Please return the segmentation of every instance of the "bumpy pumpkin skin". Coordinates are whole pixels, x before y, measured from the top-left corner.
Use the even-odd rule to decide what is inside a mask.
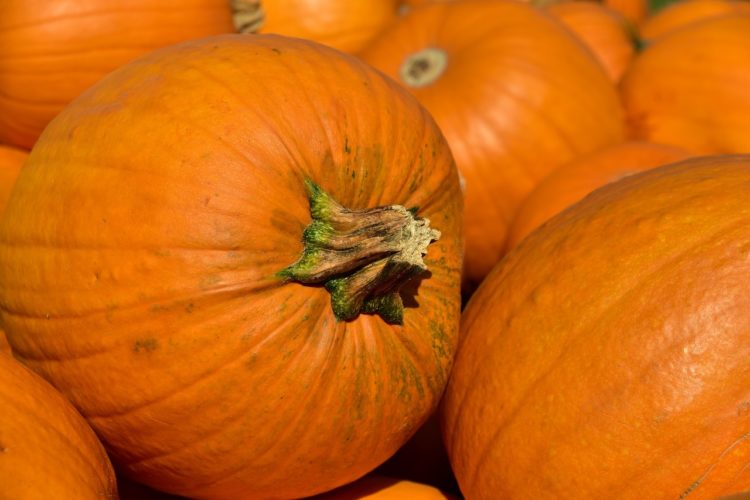
[[[446,136],[465,181],[465,223],[466,241],[465,278],[470,289],[477,285],[502,256],[508,228],[517,207],[523,198],[547,173],[577,156],[621,140],[623,136],[622,110],[614,86],[583,44],[563,26],[533,6],[519,2],[468,0],[459,2],[434,3],[412,10],[379,36],[361,55],[363,59],[401,82],[430,110]],[[401,71],[406,59],[429,48],[442,50],[447,57],[444,71],[429,85],[415,87],[406,81]]]
[[[235,15],[237,29],[243,30],[243,24],[249,21],[242,18],[242,8],[256,12],[263,17],[255,23],[251,21],[258,15],[249,16],[250,23],[244,26],[254,32],[263,33],[272,33],[309,39],[349,53],[355,53],[362,49],[375,36],[397,16],[399,8],[399,0],[232,0],[238,14]]]
[[[747,277],[750,272],[750,211],[747,204],[750,181],[750,156],[724,156],[689,160],[631,176],[598,190],[530,235],[488,277],[466,307],[462,322],[461,343],[442,408],[445,440],[460,487],[467,498],[683,498],[709,499],[750,488],[750,374],[746,368],[750,350],[750,296]]]
[[[621,93],[627,116],[631,137],[660,143],[677,145],[699,154],[750,152],[750,95],[747,91],[746,75],[750,69],[750,15],[736,14],[711,19],[690,25],[658,38],[635,58],[621,83]]]
[[[593,53],[598,61],[603,65],[608,75],[614,82],[618,82],[627,68],[635,53],[635,41],[628,22],[621,14],[602,4],[590,1],[576,0],[567,0],[559,2],[552,2],[545,10],[558,19],[579,37]]]
[[[436,407],[452,363],[460,310],[461,196],[456,169],[447,143],[425,109],[401,88],[359,60],[311,42],[271,35],[226,35],[164,49],[119,69],[80,97],[52,122],[25,163],[0,228],[0,305],[15,354],[58,386],[91,422],[126,475],[164,491],[199,498],[303,497],[330,489],[360,477],[396,451]],[[301,255],[303,230],[311,219],[303,180],[310,177],[346,207],[364,208],[395,203],[415,208],[443,233],[425,257],[431,275],[412,285],[402,326],[386,324],[379,316],[363,315],[348,323],[335,320],[326,289],[283,281],[277,274]]]
[[[21,168],[28,155],[27,151],[4,145],[0,145],[0,214],[4,210],[11,192]],[[5,352],[10,352],[10,346],[7,341],[4,331],[0,328],[0,353]]]
[[[555,170],[537,186],[522,203],[511,226],[508,239],[508,249],[512,249],[531,232],[553,216],[581,199],[599,187],[632,174],[688,158],[690,154],[682,148],[639,141],[628,141],[623,143],[608,147],[577,159]]]
[[[641,24],[639,30],[640,37],[645,40],[652,40],[688,25],[718,16],[737,13],[750,13],[750,4],[742,0],[683,0],[669,4],[663,9],[645,19]]]
[[[3,498],[13,499],[72,498],[87,500],[118,498],[112,466],[101,444],[92,430],[83,418],[64,397],[48,383],[10,356],[0,354],[0,442],[0,480]]]
[[[234,31],[228,0],[161,0],[156,4],[151,0],[118,0],[115,7],[109,0],[4,0],[0,24],[0,108],[0,141],[30,149],[48,122],[68,103],[88,87],[119,66],[151,50],[185,40]]]

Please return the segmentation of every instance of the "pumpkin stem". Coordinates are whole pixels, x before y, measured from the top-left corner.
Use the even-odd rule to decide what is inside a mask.
[[[235,28],[239,33],[257,33],[262,27],[265,21],[265,13],[260,0],[230,0],[230,4]]]
[[[338,320],[347,321],[354,319],[361,313],[378,314],[388,323],[403,324],[403,304],[399,291],[404,284],[428,270],[423,258],[429,245],[440,238],[440,232],[429,227],[429,219],[416,217],[417,208],[408,209],[400,205],[393,205],[360,210],[346,209],[312,181],[305,180],[312,220],[303,233],[304,252],[297,261],[278,273],[280,277],[306,284],[323,284],[330,294],[333,312]]]
[[[399,71],[401,80],[408,86],[417,88],[427,86],[435,82],[443,73],[447,67],[448,57],[444,50],[430,47],[408,56],[401,66]]]

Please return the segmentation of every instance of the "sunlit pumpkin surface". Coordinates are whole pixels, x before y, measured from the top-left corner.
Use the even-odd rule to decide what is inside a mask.
[[[28,159],[0,227],[0,306],[10,342],[18,357],[58,386],[86,416],[126,475],[166,491],[199,498],[298,497],[325,491],[358,478],[393,454],[436,407],[451,367],[458,329],[461,249],[461,193],[451,151],[428,113],[405,91],[357,59],[313,43],[271,35],[225,35],[158,51],[118,70],[78,98],[50,124]],[[312,221],[304,180],[312,179],[345,207],[357,209],[396,204],[413,209],[442,234],[424,257],[429,271],[404,287],[403,325],[386,323],[379,315],[362,314],[350,322],[335,319],[328,290],[285,280],[277,274],[301,256],[303,230]]]

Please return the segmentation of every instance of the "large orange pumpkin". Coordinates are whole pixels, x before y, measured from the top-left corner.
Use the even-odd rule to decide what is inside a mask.
[[[477,284],[501,257],[509,224],[520,201],[549,171],[579,155],[621,140],[623,132],[620,104],[613,84],[586,48],[565,28],[535,7],[521,2],[486,0],[428,4],[407,14],[378,37],[361,55],[363,59],[401,82],[431,111],[447,138],[465,181],[466,209],[466,241],[465,277],[469,286]]]
[[[729,155],[688,160],[637,174],[603,187],[533,233],[499,264],[473,296],[464,313],[459,349],[443,405],[444,437],[462,492],[471,499],[608,498],[709,498],[750,489],[750,370],[750,313],[750,211],[748,207],[750,157]]]
[[[608,7],[620,13],[629,21],[635,26],[649,15],[649,0],[602,0],[602,3]]]
[[[49,121],[71,100],[110,71],[132,59],[153,49],[181,41],[213,34],[228,33],[234,30],[228,0],[162,0],[156,3],[151,0],[119,0],[116,4],[107,0],[4,0],[0,21],[0,141],[30,149]]]
[[[5,145],[0,145],[0,215],[4,210],[13,186],[22,166],[28,155],[27,151],[18,149]],[[0,352],[10,352],[10,347],[7,341],[4,331],[0,328]]]
[[[354,53],[361,49],[398,15],[400,0],[231,0],[236,28],[243,33],[274,33],[308,39],[325,44],[345,52]]]
[[[360,480],[331,492],[315,497],[315,500],[434,500],[456,500],[454,496],[443,492],[432,486],[400,479],[376,475],[368,475]]]
[[[629,141],[602,149],[577,159],[555,170],[537,186],[523,202],[518,211],[509,232],[508,245],[509,250],[514,247],[531,232],[553,216],[581,199],[599,187],[635,173],[687,158],[690,154],[681,148],[638,141]]]
[[[621,83],[622,98],[626,109],[632,137],[660,143],[677,145],[696,153],[739,153],[750,152],[750,94],[747,90],[747,77],[750,67],[750,14],[737,14],[714,18],[690,25],[658,38],[636,57]]]
[[[545,9],[551,14],[562,22],[582,40],[604,67],[607,73],[613,81],[617,82],[626,70],[635,53],[635,39],[628,21],[619,13],[603,4],[590,1],[578,0],[567,0],[549,4]]]
[[[0,497],[10,499],[72,499],[91,500],[117,498],[115,478],[112,466],[101,444],[92,430],[83,418],[62,395],[45,381],[8,355],[0,354],[0,452]]]
[[[651,40],[691,24],[722,15],[745,12],[750,12],[750,3],[742,0],[683,0],[669,4],[663,9],[645,19],[640,25],[639,32],[641,39]]]
[[[14,353],[61,389],[90,421],[125,474],[158,489],[196,498],[297,497],[314,494],[352,481],[383,462],[408,439],[436,407],[452,363],[460,310],[461,196],[457,173],[448,145],[425,109],[398,85],[355,58],[311,42],[271,35],[226,35],[159,50],[116,71],[70,104],[46,129],[22,171],[0,227],[0,306]]]

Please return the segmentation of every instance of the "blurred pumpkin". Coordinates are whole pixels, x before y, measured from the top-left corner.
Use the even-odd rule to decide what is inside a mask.
[[[442,406],[446,446],[462,492],[470,499],[570,497],[583,498],[715,498],[721,495],[750,489],[750,373],[748,369],[750,325],[750,211],[748,207],[750,156],[737,155],[692,159],[640,173],[602,187],[531,234],[497,266],[473,296],[464,313],[458,354]]]
[[[2,407],[0,414],[0,471],[1,497],[9,499],[69,499],[93,500],[105,498],[117,498],[115,478],[112,466],[101,444],[92,430],[83,418],[60,393],[40,377],[29,370],[10,356],[0,354],[0,400]]]
[[[0,215],[4,210],[12,189],[21,168],[28,155],[27,151],[5,145],[0,145]],[[10,352],[10,346],[7,341],[5,332],[0,328],[0,352]]]
[[[737,13],[750,13],[750,2],[738,0],[682,0],[670,4],[647,18],[642,22],[639,29],[640,37],[645,40],[651,40],[694,23],[722,15]]]
[[[232,498],[273,496],[295,498],[323,492],[359,478],[391,456],[435,410],[452,364],[460,312],[461,196],[456,168],[447,143],[426,110],[398,85],[359,60],[313,42],[272,35],[226,35],[178,45],[152,53],[113,72],[67,107],[50,125],[24,166],[0,226],[0,308],[14,354],[61,389],[91,422],[124,474],[155,489],[191,497]]]
[[[30,149],[50,120],[68,103],[106,74],[127,62],[153,49],[189,39],[234,31],[228,0],[163,0],[157,3],[150,0],[120,0],[114,3],[106,0],[4,0],[0,19],[0,141]]]
[[[308,39],[328,45],[344,52],[355,53],[361,49],[386,26],[395,19],[399,10],[400,0],[230,0],[233,9],[235,28],[242,33],[272,33]]]
[[[368,475],[360,480],[331,492],[315,497],[315,500],[363,500],[367,499],[376,500],[458,500],[453,496],[443,492],[431,486],[410,481],[378,475]]]
[[[586,196],[597,188],[638,172],[688,158],[690,154],[681,148],[638,141],[630,141],[602,149],[579,158],[555,170],[534,189],[521,205],[511,227],[508,240],[508,249],[512,249],[531,232],[553,216]]]
[[[649,0],[603,0],[603,4],[615,11],[623,15],[624,18],[634,25],[636,25],[649,15]]]
[[[746,90],[750,69],[750,15],[737,14],[713,18],[687,26],[654,40],[633,61],[621,84],[621,91],[632,138],[679,146],[698,154],[750,152],[750,94]]]
[[[631,62],[635,52],[635,39],[629,24],[622,15],[603,4],[585,0],[567,0],[549,4],[545,9],[564,24],[584,42],[604,68],[611,79],[617,83]]]
[[[489,0],[466,0],[458,2],[428,4],[403,16],[360,54],[363,59],[401,83],[429,109],[447,138],[465,182],[465,226],[466,230],[465,283],[469,289],[477,285],[502,256],[508,228],[519,203],[549,171],[580,155],[622,140],[623,122],[619,100],[613,84],[591,54],[568,30],[535,7],[521,2]]]

